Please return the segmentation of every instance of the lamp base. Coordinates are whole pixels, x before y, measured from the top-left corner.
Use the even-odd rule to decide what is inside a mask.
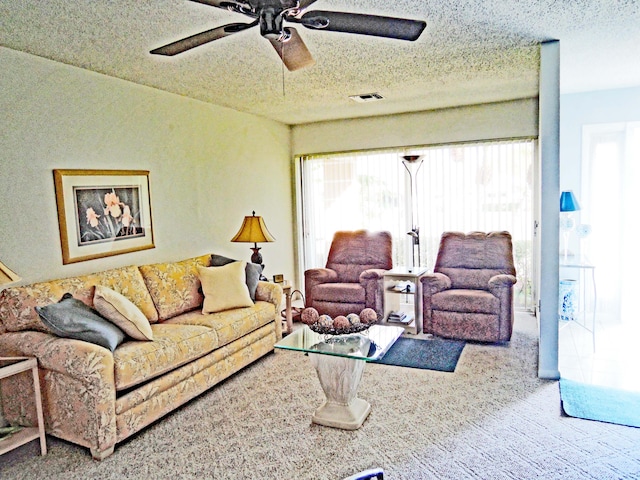
[[[260,275],[260,280],[263,281],[267,281],[267,279],[263,274],[262,272],[263,272],[265,267],[263,263],[262,264],[263,260],[261,253],[259,252],[261,248],[256,246],[258,245],[254,243],[254,247],[250,247],[253,252],[252,256],[251,257],[251,262],[255,264],[259,265],[262,267],[262,271]]]

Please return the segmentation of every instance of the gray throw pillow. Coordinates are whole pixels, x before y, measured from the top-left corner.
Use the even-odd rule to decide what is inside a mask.
[[[248,287],[251,299],[255,302],[255,295],[259,279],[262,273],[262,267],[257,264],[247,262],[245,270],[246,280],[247,287]],[[223,266],[238,260],[236,260],[216,254],[211,254],[211,266]]]
[[[102,317],[95,311],[81,301],[76,299],[69,293],[65,293],[59,302],[42,307],[34,307],[44,323],[52,332],[61,337],[81,340],[102,346],[113,352],[118,345],[124,340],[125,335],[119,328]]]

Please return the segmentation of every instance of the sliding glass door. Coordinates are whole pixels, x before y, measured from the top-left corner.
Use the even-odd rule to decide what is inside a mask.
[[[394,265],[411,265],[414,261],[433,269],[441,234],[445,231],[480,231],[507,230],[512,234],[518,279],[516,301],[519,308],[533,309],[533,218],[535,141],[531,139],[520,140],[371,151],[300,157],[303,251],[303,269],[324,266],[334,232],[340,230],[370,229],[391,231],[394,242]],[[411,167],[411,176],[401,161],[404,155],[420,155],[422,164]],[[419,230],[419,256],[409,232],[415,228]]]

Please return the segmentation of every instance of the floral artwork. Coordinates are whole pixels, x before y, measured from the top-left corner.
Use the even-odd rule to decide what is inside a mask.
[[[59,221],[63,264],[77,262],[145,249],[154,248],[151,215],[148,171],[120,170],[53,170]]]
[[[144,235],[144,230],[140,216],[140,193],[138,187],[127,187],[123,188],[74,188],[79,222],[78,245],[96,242],[126,239],[135,236]]]

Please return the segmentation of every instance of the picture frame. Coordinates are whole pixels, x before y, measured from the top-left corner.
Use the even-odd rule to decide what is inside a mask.
[[[68,264],[154,248],[149,181],[149,171],[139,170],[108,170],[54,169],[53,172],[63,264]]]
[[[273,275],[273,282],[275,283],[282,284],[284,281],[284,275],[282,274],[277,274]]]

